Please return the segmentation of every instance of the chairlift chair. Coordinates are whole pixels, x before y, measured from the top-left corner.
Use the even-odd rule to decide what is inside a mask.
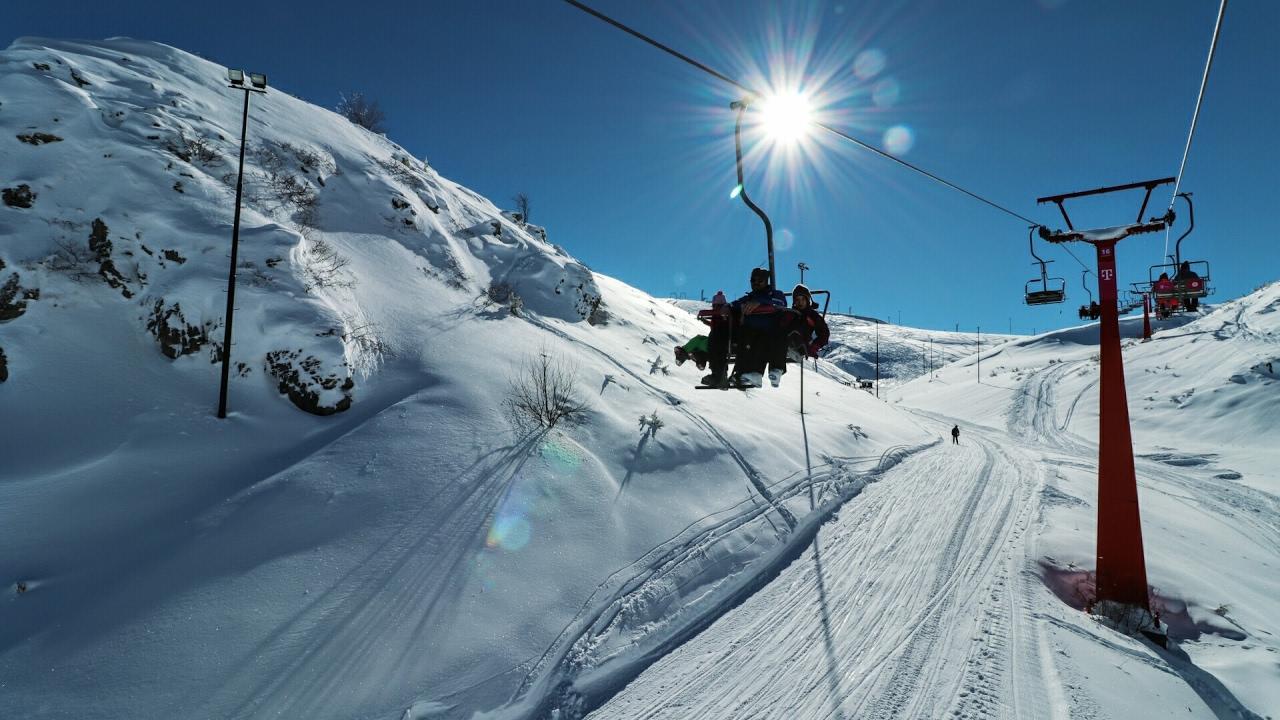
[[[1184,198],[1188,205],[1189,228],[1177,239],[1172,263],[1149,266],[1149,275],[1152,291],[1158,305],[1167,308],[1172,312],[1197,309],[1201,298],[1211,294],[1209,263],[1205,261],[1182,261],[1180,251],[1181,242],[1194,230],[1194,212],[1190,193],[1179,193],[1178,197]]]
[[[1065,280],[1061,278],[1049,278],[1047,274],[1047,263],[1053,261],[1046,261],[1040,258],[1034,251],[1033,237],[1038,226],[1032,226],[1030,230],[1028,240],[1031,253],[1039,264],[1041,269],[1040,278],[1033,278],[1026,283],[1024,287],[1025,303],[1030,306],[1058,303],[1065,302]],[[1039,289],[1033,289],[1033,285],[1037,283],[1041,285]],[[1056,287],[1051,287],[1051,283],[1055,283]]]
[[[724,321],[728,319],[725,314],[719,314],[713,308],[707,308],[698,311],[697,318],[710,328],[715,321]],[[816,300],[815,296],[822,295],[824,299],[820,313],[825,323],[830,300],[830,290],[810,290],[810,297]],[[732,363],[737,360],[737,337],[731,334],[728,351],[726,356],[727,362]],[[776,312],[777,308],[771,307],[764,312]],[[788,300],[790,302],[791,293],[784,293]],[[786,362],[795,362],[789,358]]]
[[[1082,286],[1088,294],[1089,298],[1089,304],[1080,306],[1078,313],[1080,319],[1084,319],[1097,320],[1100,315],[1100,307],[1094,300],[1091,289],[1089,288],[1085,279],[1089,271],[1087,269],[1082,272]]]

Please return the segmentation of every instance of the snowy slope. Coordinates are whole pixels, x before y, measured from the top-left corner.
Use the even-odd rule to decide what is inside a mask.
[[[1152,343],[1124,342],[1153,602],[1170,628],[1168,650],[1123,633],[1082,611],[1078,588],[1095,559],[1097,324],[1010,342],[984,353],[981,385],[973,356],[891,392],[895,406],[910,406],[940,433],[959,422],[962,444],[933,447],[902,461],[842,507],[777,579],[611,695],[590,718],[796,717],[815,718],[932,718],[1273,717],[1280,706],[1280,627],[1276,623],[1280,555],[1280,498],[1276,495],[1280,452],[1272,438],[1280,412],[1280,384],[1265,362],[1280,366],[1280,282],[1198,316],[1160,322]],[[1140,332],[1140,319],[1127,322],[1126,335]]]
[[[873,475],[886,451],[934,442],[914,419],[826,377],[840,372],[826,364],[805,378],[806,416],[798,416],[799,378],[756,392],[693,392],[697,370],[671,366],[670,347],[700,328],[687,314],[584,267],[550,242],[385,139],[276,90],[251,100],[229,419],[214,419],[241,99],[224,85],[225,68],[164,45],[121,39],[89,44],[24,38],[0,55],[0,166],[13,204],[0,205],[0,284],[14,278],[0,325],[6,379],[0,385],[0,523],[9,539],[0,550],[0,577],[9,588],[0,607],[0,695],[24,717],[395,717],[444,709],[451,718],[552,694],[558,679],[674,641],[730,587],[749,587],[804,541],[788,525],[813,526],[808,484],[827,507]],[[509,382],[544,354],[574,375],[586,417],[548,433],[525,433],[509,423]]]

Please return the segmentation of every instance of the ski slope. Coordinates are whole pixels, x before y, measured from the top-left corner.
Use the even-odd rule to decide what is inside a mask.
[[[1070,584],[1091,560],[1096,441],[1096,347],[1089,327],[1022,340],[991,352],[995,370],[982,388],[967,367],[948,367],[933,381],[922,377],[902,388],[894,402],[917,405],[920,419],[943,436],[954,422],[964,427],[959,447],[944,443],[906,460],[845,506],[817,535],[812,546],[772,583],[692,641],[662,659],[589,716],[593,718],[795,717],[967,717],[1268,717],[1280,704],[1277,680],[1276,572],[1280,556],[1280,510],[1273,440],[1249,435],[1274,432],[1277,380],[1265,363],[1275,356],[1280,284],[1196,318],[1174,318],[1149,344],[1127,344],[1130,392],[1186,398],[1191,387],[1215,398],[1195,411],[1210,417],[1230,407],[1237,423],[1234,448],[1196,455],[1204,426],[1186,427],[1181,405],[1135,412],[1135,429],[1156,447],[1136,443],[1148,562],[1154,600],[1171,629],[1169,650],[1120,634],[1074,609]],[[1225,464],[1250,467],[1248,483]]]

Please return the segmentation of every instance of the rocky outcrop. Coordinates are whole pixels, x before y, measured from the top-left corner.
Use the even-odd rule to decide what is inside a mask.
[[[95,218],[92,223],[92,228],[89,240],[89,248],[100,264],[98,273],[111,288],[119,289],[125,298],[132,298],[134,293],[128,288],[126,280],[116,267],[111,257],[112,249],[112,244],[108,236],[108,226],[99,218]]]
[[[165,307],[164,299],[157,299],[153,307],[146,328],[159,342],[163,354],[172,359],[195,353],[210,342],[209,335],[210,323],[195,325],[188,322],[184,316],[179,303],[174,303],[172,307]]]
[[[39,289],[22,289],[19,273],[13,273],[0,287],[0,322],[12,320],[24,314],[27,308],[27,301],[39,299]],[[4,263],[0,263],[1,269]]]
[[[4,204],[8,206],[27,209],[31,208],[37,194],[31,191],[29,185],[25,184],[21,184],[14,188],[5,188],[0,191],[0,197],[2,197]]]
[[[335,414],[350,409],[353,400],[351,392],[354,388],[354,381],[347,372],[344,379],[333,373],[324,374],[321,360],[313,356],[302,357],[303,351],[278,350],[269,352],[266,357],[266,371],[277,380],[279,391],[287,396],[296,407],[310,413],[323,416]]]

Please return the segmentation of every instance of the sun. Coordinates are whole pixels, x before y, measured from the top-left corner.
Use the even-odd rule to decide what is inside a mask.
[[[796,143],[807,138],[813,129],[813,110],[810,98],[797,90],[775,94],[761,99],[759,105],[761,125],[768,137],[775,142],[786,144]]]

